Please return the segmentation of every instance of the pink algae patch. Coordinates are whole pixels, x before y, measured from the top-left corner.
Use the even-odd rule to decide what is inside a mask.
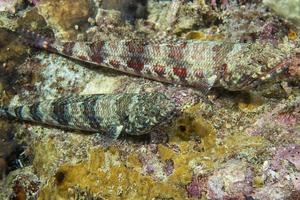
[[[300,146],[292,144],[286,147],[283,147],[279,148],[275,156],[275,162],[273,162],[273,166],[276,168],[279,168],[281,159],[282,160],[287,160],[293,164],[296,168],[298,170],[300,170]]]
[[[275,121],[283,125],[295,125],[297,123],[299,116],[293,115],[295,114],[285,113],[281,113],[283,114],[279,114],[276,118],[275,120],[277,120]]]

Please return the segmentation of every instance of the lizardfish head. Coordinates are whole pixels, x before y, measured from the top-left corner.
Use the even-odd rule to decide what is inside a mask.
[[[238,91],[255,89],[259,85],[272,83],[283,80],[299,77],[299,72],[300,54],[296,53],[296,49],[291,45],[283,45],[275,46],[271,44],[266,44],[255,43],[251,44],[243,44],[239,46],[237,44],[236,50],[234,51],[226,58],[223,71],[219,83],[223,87],[231,91]]]
[[[155,128],[169,122],[173,119],[176,113],[176,107],[174,101],[169,98],[165,95],[161,93],[147,93],[141,98],[137,97],[131,104],[128,110],[126,118],[127,124],[125,128],[125,132],[130,135],[142,135],[148,133]]]

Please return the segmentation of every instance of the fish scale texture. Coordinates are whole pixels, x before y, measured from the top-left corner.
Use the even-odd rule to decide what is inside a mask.
[[[62,42],[45,38],[33,32],[23,30],[22,34],[29,45],[60,54],[75,59],[101,66],[107,67],[115,70],[158,81],[194,87],[204,92],[206,92],[213,87],[222,87],[228,90],[235,91],[239,91],[252,89],[259,85],[272,80],[286,72],[299,51],[299,44],[292,43],[276,45],[269,43],[254,42],[250,43],[233,43],[224,41],[203,41],[191,40],[163,41],[160,43],[156,41],[127,40],[87,42]]]
[[[151,93],[141,94],[125,93],[123,94],[106,94],[84,95],[73,95],[51,100],[40,101],[29,105],[15,106],[0,107],[0,117],[12,117],[20,120],[37,122],[50,125],[72,129],[96,132],[105,132],[110,136],[114,138],[118,137],[122,132],[131,135],[138,135],[147,134],[156,127],[168,122],[175,115],[175,106],[174,102],[161,93]]]

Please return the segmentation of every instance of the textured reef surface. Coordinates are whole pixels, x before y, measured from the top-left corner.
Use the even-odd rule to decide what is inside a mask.
[[[173,117],[171,122],[148,134],[136,136],[132,135],[123,135],[115,141],[100,132],[94,133],[77,130],[62,129],[35,123],[4,119],[0,119],[0,199],[24,200],[29,199],[161,199],[264,200],[300,199],[300,38],[300,0],[195,0],[191,1],[179,0],[18,0],[0,0],[0,105],[20,106],[72,94],[86,95],[95,94],[148,93],[160,92],[171,98],[175,102],[180,114]],[[255,87],[231,91],[225,88],[213,87],[207,94],[196,88],[164,83],[130,75],[49,52],[30,47],[16,30],[21,28],[38,33],[46,37],[61,41],[94,42],[101,40],[115,41],[132,39],[154,41],[161,43],[179,40],[213,41],[234,43],[268,44],[267,55],[277,55],[276,45],[287,51],[292,49],[296,59],[291,59],[282,66],[277,62],[277,58],[269,59],[269,63],[278,64],[280,72],[290,79],[273,78],[272,73],[259,75],[251,78],[270,79],[269,84],[259,84]],[[239,60],[248,64],[252,60],[263,65],[263,56],[253,58],[248,54]],[[184,70],[174,71],[181,78],[185,75]],[[237,70],[235,76],[240,76]],[[216,55],[215,59],[222,56]],[[267,49],[256,49],[262,51]]]

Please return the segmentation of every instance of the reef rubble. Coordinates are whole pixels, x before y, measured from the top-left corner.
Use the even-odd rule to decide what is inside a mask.
[[[87,1],[55,0],[24,1],[6,0],[0,2],[0,104],[20,105],[37,100],[53,98],[72,93],[83,94],[131,92],[162,92],[173,97],[183,113],[164,129],[164,133],[154,132],[148,136],[136,137],[129,136],[115,141],[109,140],[100,133],[92,134],[80,131],[63,130],[49,126],[5,120],[0,120],[0,174],[4,174],[0,182],[0,199],[96,199],[213,199],[266,200],[296,199],[300,197],[300,88],[299,76],[289,82],[277,82],[254,91],[233,92],[217,88],[205,95],[196,89],[161,83],[132,76],[72,60],[65,57],[31,48],[23,44],[15,30],[25,28],[59,40],[82,41],[113,40],[139,38],[153,40],[176,39],[215,40],[235,42],[250,42],[257,41],[275,44],[291,41],[299,43],[299,23],[300,13],[292,9],[288,14],[277,7],[281,5],[292,8],[298,0],[281,1],[265,0],[241,1],[243,0],[213,1],[196,0],[192,1],[120,0],[91,0]],[[295,66],[295,75],[300,71]]]

